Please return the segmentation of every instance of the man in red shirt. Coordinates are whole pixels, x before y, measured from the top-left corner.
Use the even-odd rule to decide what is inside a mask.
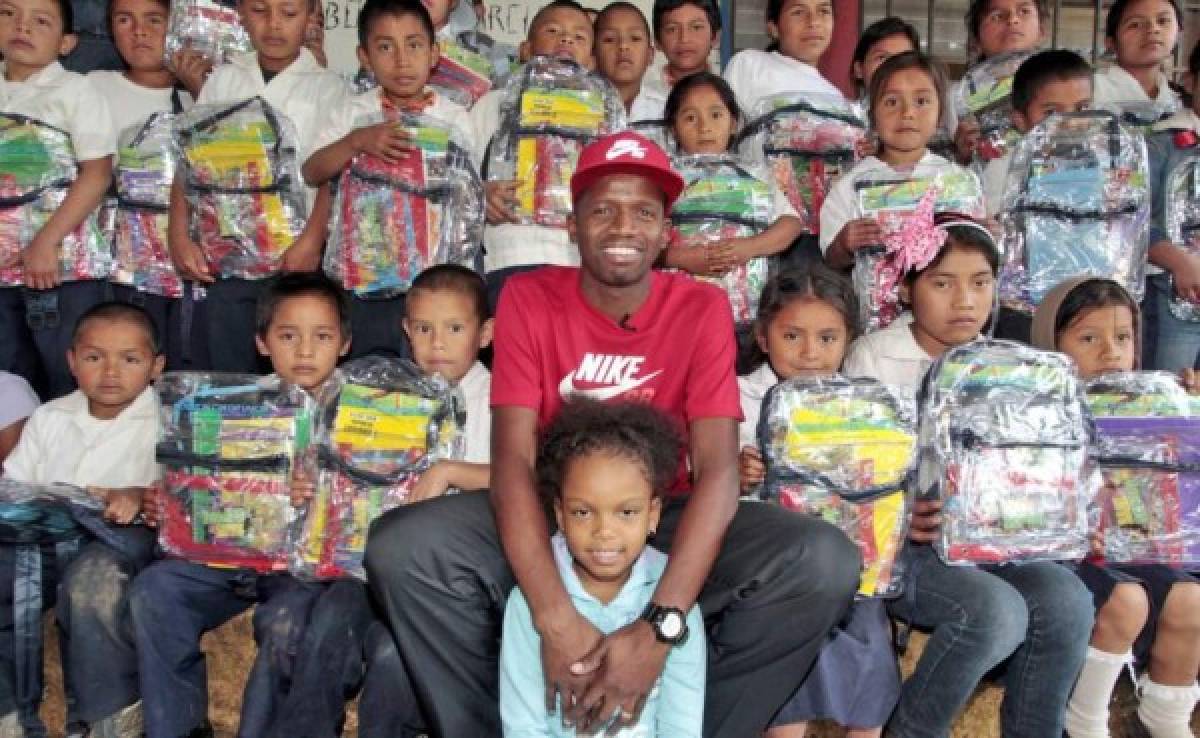
[[[839,531],[823,522],[758,503],[738,503],[736,452],[740,404],[734,369],[735,347],[731,310],[720,290],[679,274],[651,270],[666,241],[667,213],[684,184],[660,148],[634,132],[604,137],[583,150],[571,185],[575,212],[567,226],[581,256],[581,268],[548,267],[511,278],[500,298],[495,333],[491,510],[481,496],[456,495],[401,508],[376,524],[368,544],[367,569],[417,688],[432,734],[449,737],[498,735],[497,684],[498,636],[503,606],[514,578],[528,601],[541,639],[548,706],[558,697],[581,732],[603,724],[616,713],[630,726],[661,671],[670,648],[682,639],[683,615],[698,600],[710,629],[705,735],[744,738],[760,733],[803,679],[830,631],[851,603],[859,575],[859,552]],[[646,401],[673,417],[687,436],[689,453],[653,540],[671,559],[644,617],[605,637],[572,607],[552,558],[548,522],[536,489],[537,435],[572,393]]]

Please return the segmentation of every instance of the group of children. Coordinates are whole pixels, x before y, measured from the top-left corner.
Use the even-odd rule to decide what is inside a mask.
[[[75,44],[69,1],[0,0],[0,114],[67,134],[76,171],[50,213],[0,235],[0,369],[24,376],[52,400],[38,410],[28,383],[0,374],[0,451],[6,477],[28,483],[68,483],[89,488],[131,538],[123,548],[94,541],[43,586],[57,593],[70,714],[81,735],[210,736],[201,635],[255,604],[256,662],[245,691],[240,736],[329,736],[340,732],[346,700],[358,692],[361,735],[419,734],[420,709],[403,660],[362,582],[316,583],[284,574],[257,574],[153,557],[154,490],[159,413],[152,383],[165,369],[257,372],[264,357],[279,377],[318,395],[345,358],[389,352],[460,388],[466,403],[466,455],[432,465],[412,490],[412,502],[489,486],[489,373],[478,357],[492,342],[491,310],[508,276],[545,265],[579,265],[568,229],[525,216],[528,181],[489,176],[488,163],[512,102],[502,78],[470,104],[432,85],[454,3],[447,0],[367,0],[358,19],[358,61],[378,86],[357,94],[308,47],[316,0],[239,0],[239,17],[255,49],[216,66],[187,52],[165,60],[168,6],[164,0],[110,0],[109,19],[125,72],[69,73],[56,61]],[[738,359],[744,418],[739,467],[742,491],[752,494],[765,474],[754,432],[765,392],[782,380],[842,373],[914,388],[937,357],[994,329],[1073,359],[1082,377],[1146,367],[1179,370],[1195,390],[1200,329],[1171,310],[1172,298],[1200,301],[1200,257],[1168,237],[1163,190],[1166,176],[1200,136],[1200,46],[1191,53],[1183,83],[1194,107],[1186,109],[1163,71],[1177,42],[1182,16],[1175,0],[1119,0],[1109,9],[1104,38],[1116,62],[1099,73],[1069,50],[1044,51],[1046,7],[1035,0],[973,0],[966,20],[975,61],[1028,52],[1012,79],[1012,126],[1023,136],[1051,116],[1108,104],[1155,103],[1170,114],[1147,132],[1153,212],[1146,297],[1141,305],[1114,280],[1087,277],[1051,289],[1030,317],[995,309],[1003,259],[993,217],[1002,213],[1010,155],[981,161],[979,121],[955,114],[940,67],[920,52],[919,34],[903,20],[887,17],[863,31],[852,65],[872,132],[857,163],[827,189],[810,228],[795,202],[771,188],[761,228],[666,250],[662,265],[754,293]],[[1138,718],[1154,738],[1189,735],[1200,660],[1200,586],[1192,576],[1167,567],[1038,564],[972,568],[946,566],[927,545],[941,524],[938,503],[920,500],[912,516],[908,597],[858,602],[766,735],[794,738],[814,719],[834,719],[855,735],[945,735],[980,680],[1004,663],[1004,731],[1017,735],[1108,736],[1108,703],[1124,664],[1143,663]],[[605,79],[631,127],[659,128],[680,165],[732,157],[739,134],[777,92],[843,99],[816,66],[830,44],[836,9],[832,0],[769,0],[766,20],[772,48],[738,52],[720,77],[708,68],[722,21],[707,0],[657,0],[650,23],[633,4],[613,1],[592,18],[573,0],[553,0],[534,15],[518,58],[574,62],[578,75]],[[95,243],[98,211],[120,162],[117,138],[162,113],[181,115],[193,106],[230,106],[257,96],[288,121],[303,182],[303,214],[288,247],[227,268],[198,224],[195,183],[176,175],[163,213],[167,245],[155,265],[172,277],[147,288]],[[580,403],[545,432],[541,463],[561,535],[553,546],[573,601],[604,630],[636,618],[664,563],[646,543],[681,451],[672,430],[652,413]],[[367,294],[320,275],[339,178],[355,160],[402,162],[415,151],[407,115],[444,130],[468,154],[482,190],[483,263],[433,265],[398,290]],[[844,273],[863,251],[888,239],[879,219],[858,216],[854,183],[864,173],[901,178],[920,168],[954,172],[961,165],[981,172],[984,208],[912,223],[897,291],[904,312],[883,330],[864,334],[856,290]],[[540,672],[520,655],[530,624],[518,591],[506,619],[501,692],[506,731],[539,736]],[[699,735],[704,669],[702,623],[692,622],[693,644],[679,650],[653,719],[663,736]],[[914,674],[900,685],[888,615],[933,632]],[[35,724],[12,684],[12,659],[0,665],[0,737],[21,735]],[[591,557],[586,519],[619,516],[629,543],[620,562]],[[312,483],[295,479],[293,504],[306,506]],[[824,259],[798,253],[815,243]],[[939,135],[954,145],[933,153]],[[652,70],[656,47],[667,63]]]

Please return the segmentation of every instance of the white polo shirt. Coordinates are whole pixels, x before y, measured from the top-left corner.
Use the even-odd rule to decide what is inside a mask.
[[[754,119],[754,107],[760,99],[776,93],[793,92],[815,93],[840,99],[844,97],[839,89],[823,76],[816,67],[776,51],[770,52],[747,48],[733,56],[723,75],[733,91],[746,121]]]
[[[41,406],[29,417],[18,445],[4,463],[4,475],[19,481],[37,484],[65,484],[114,488],[147,486],[160,478],[160,471],[155,459],[155,448],[159,435],[160,404],[153,387],[147,387],[128,408],[110,420],[96,419],[89,413],[87,397],[79,390]]]
[[[344,105],[332,111],[325,127],[318,134],[314,152],[338,141],[369,120],[381,121],[384,113],[382,88],[379,87],[351,96]],[[476,149],[473,124],[466,109],[431,88],[426,88],[426,92],[432,95],[432,102],[422,113],[444,124],[452,130],[452,138],[465,147],[474,159]]]
[[[153,88],[140,85],[128,79],[122,72],[109,70],[96,70],[88,73],[87,78],[108,102],[115,133],[119,141],[120,135],[135,126],[140,126],[154,114],[161,112],[172,112],[173,108],[172,97],[174,88]],[[178,93],[181,107],[186,110],[193,102],[189,93],[180,89]]]
[[[458,387],[461,391],[466,405],[465,440],[464,462],[490,464],[490,445],[491,425],[490,396],[491,374],[483,364],[476,361],[459,382]]]
[[[1180,105],[1179,97],[1168,85],[1169,80],[1165,73],[1160,72],[1157,97],[1152,99],[1146,93],[1139,82],[1125,69],[1116,64],[1111,65],[1095,73],[1093,80],[1093,106],[1098,107],[1106,105],[1133,102],[1161,104],[1165,109],[1176,110]]]
[[[112,124],[108,101],[85,76],[66,70],[56,61],[35,73],[23,82],[12,82],[5,79],[5,64],[0,61],[0,112],[24,115],[65,131],[70,135],[77,161],[89,161],[110,156],[115,152],[117,136]]]
[[[906,312],[884,329],[863,336],[854,341],[845,357],[842,374],[852,377],[867,377],[894,386],[918,388],[933,361],[926,351],[917,344],[912,330],[913,316],[911,312]]]
[[[757,432],[763,401],[768,391],[781,381],[765,359],[763,364],[752,373],[737,377],[743,418],[739,426],[739,447],[757,447]]]

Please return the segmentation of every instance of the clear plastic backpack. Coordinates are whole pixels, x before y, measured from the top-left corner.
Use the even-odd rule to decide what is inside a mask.
[[[1165,372],[1133,372],[1105,375],[1091,381],[1087,387],[1089,404],[1095,419],[1098,439],[1095,456],[1105,481],[1098,497],[1106,560],[1118,562],[1152,563],[1192,569],[1200,565],[1200,398],[1189,396],[1174,375]]]
[[[429,79],[429,85],[456,103],[469,108],[491,89],[507,71],[507,65],[499,68],[495,53],[485,55],[485,51],[492,52],[495,47],[490,38],[476,32],[467,32],[450,39],[439,39],[439,59]],[[480,42],[485,39],[490,42],[487,46]]]
[[[1020,137],[1011,119],[1012,108],[1011,101],[1013,77],[1021,64],[1034,53],[1027,51],[1018,51],[995,56],[971,67],[953,90],[952,101],[959,121],[973,119],[979,123],[980,135],[973,159],[976,165],[981,167],[989,161],[1002,157]]]
[[[323,267],[330,277],[358,296],[385,297],[407,292],[416,276],[429,266],[451,263],[474,268],[480,254],[484,217],[483,188],[459,133],[426,116],[401,113],[394,123],[411,135],[410,155],[393,163],[365,153],[355,156],[338,179]],[[358,123],[366,126],[381,121],[380,116]]]
[[[1093,485],[1089,454],[1093,431],[1082,387],[1067,356],[1041,351],[1008,341],[980,340],[948,350],[929,370],[919,394],[921,455],[917,484],[917,497],[943,500],[943,524],[935,548],[948,564],[997,563],[1032,560],[1066,560],[1083,558],[1088,552],[1088,511]]]
[[[364,580],[363,558],[369,526],[378,516],[406,502],[413,484],[436,461],[463,457],[465,412],[459,395],[440,376],[426,377],[412,362],[368,357],[343,365],[341,386],[323,403],[316,445],[319,470],[317,485],[294,548],[292,571],[319,580],[348,576]]]
[[[1173,244],[1194,256],[1200,256],[1200,150],[1194,150],[1179,161],[1167,174],[1164,197],[1167,234]],[[1173,288],[1173,277],[1168,273],[1172,286],[1169,304],[1170,311],[1177,319],[1195,322],[1200,321],[1200,305],[1179,297]]]
[[[857,218],[873,217],[886,227],[914,210],[930,190],[937,190],[934,196],[934,212],[956,212],[975,217],[982,217],[985,211],[982,190],[978,177],[972,172],[956,165],[948,164],[940,166],[919,165],[906,175],[898,175],[886,167],[856,174],[853,182]],[[860,309],[860,326],[864,333],[882,329],[896,319],[902,311],[899,296],[899,286],[904,276],[893,254],[882,244],[856,251],[852,278]]]
[[[563,228],[571,211],[570,181],[582,149],[598,137],[623,130],[626,120],[624,104],[609,82],[573,61],[538,55],[511,75],[504,89],[499,126],[489,145],[485,171],[486,180],[518,180],[516,215],[521,223]]]
[[[0,287],[14,287],[23,285],[24,274],[21,253],[62,204],[77,175],[77,162],[69,133],[33,118],[13,113],[0,113]],[[110,275],[113,265],[110,245],[99,225],[97,214],[93,212],[63,240],[59,252],[59,276],[64,281],[105,279]]]
[[[1004,227],[1003,249],[1006,259],[999,286],[1003,305],[1030,314],[1053,287],[1067,279],[1088,275],[1110,278],[1122,285],[1139,301],[1143,293],[1150,208],[1147,155],[1144,139],[1109,112],[1089,111],[1051,116],[1025,135],[1015,149],[1007,179],[1001,223]]]
[[[760,98],[738,138],[738,152],[748,160],[763,160],[801,219],[805,233],[818,234],[820,210],[832,181],[850,170],[859,158],[859,150],[866,136],[867,122],[863,111],[859,105],[839,97],[797,92],[786,92]]]
[[[697,155],[677,159],[673,164],[686,181],[686,187],[671,210],[670,248],[696,248],[727,239],[755,236],[770,227],[775,201],[775,192],[770,182],[763,176],[751,171],[730,155]],[[764,257],[756,257],[719,278],[707,279],[721,287],[729,298],[735,322],[750,322],[756,317],[759,298],[768,277],[769,261]]]
[[[911,391],[884,385],[870,379],[833,378],[798,378],[778,383],[765,396],[757,433],[767,471],[765,488],[768,499],[788,509],[817,516],[841,528],[860,549],[865,564],[858,593],[861,597],[891,597],[901,593],[904,575],[898,556],[906,537],[909,502],[907,487],[915,465],[917,443],[915,401]]]
[[[113,243],[115,263],[113,281],[148,293],[175,298],[182,296],[183,285],[172,264],[167,241],[167,229],[169,197],[177,162],[172,141],[174,115],[159,111],[143,123],[121,134],[113,173],[117,204],[114,219]]]
[[[185,190],[191,209],[190,232],[197,245],[202,249],[215,276],[257,280],[278,272],[284,254],[303,230],[307,210],[297,154],[296,134],[290,121],[259,96],[238,103],[198,105],[176,118],[173,136],[184,179]]]
[[[214,66],[227,62],[233,54],[254,51],[249,36],[241,24],[236,2],[229,0],[172,0],[164,49],[165,65],[174,72],[174,57],[178,52],[188,49],[199,52],[212,62]]]
[[[292,478],[298,473],[313,479],[308,450],[317,404],[305,390],[270,376],[191,372],[166,373],[156,384],[162,407],[162,431],[156,457],[164,469],[159,526],[160,545],[168,554],[199,563],[224,567],[247,568],[262,572],[286,570],[289,563],[290,543],[296,518],[291,502]]]

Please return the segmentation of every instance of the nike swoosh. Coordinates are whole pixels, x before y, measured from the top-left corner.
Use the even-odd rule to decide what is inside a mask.
[[[660,374],[664,370],[659,370],[631,382],[626,382],[615,386],[581,389],[574,386],[574,372],[568,373],[559,384],[559,397],[566,398],[572,395],[579,395],[602,401],[612,399],[639,387]]]

